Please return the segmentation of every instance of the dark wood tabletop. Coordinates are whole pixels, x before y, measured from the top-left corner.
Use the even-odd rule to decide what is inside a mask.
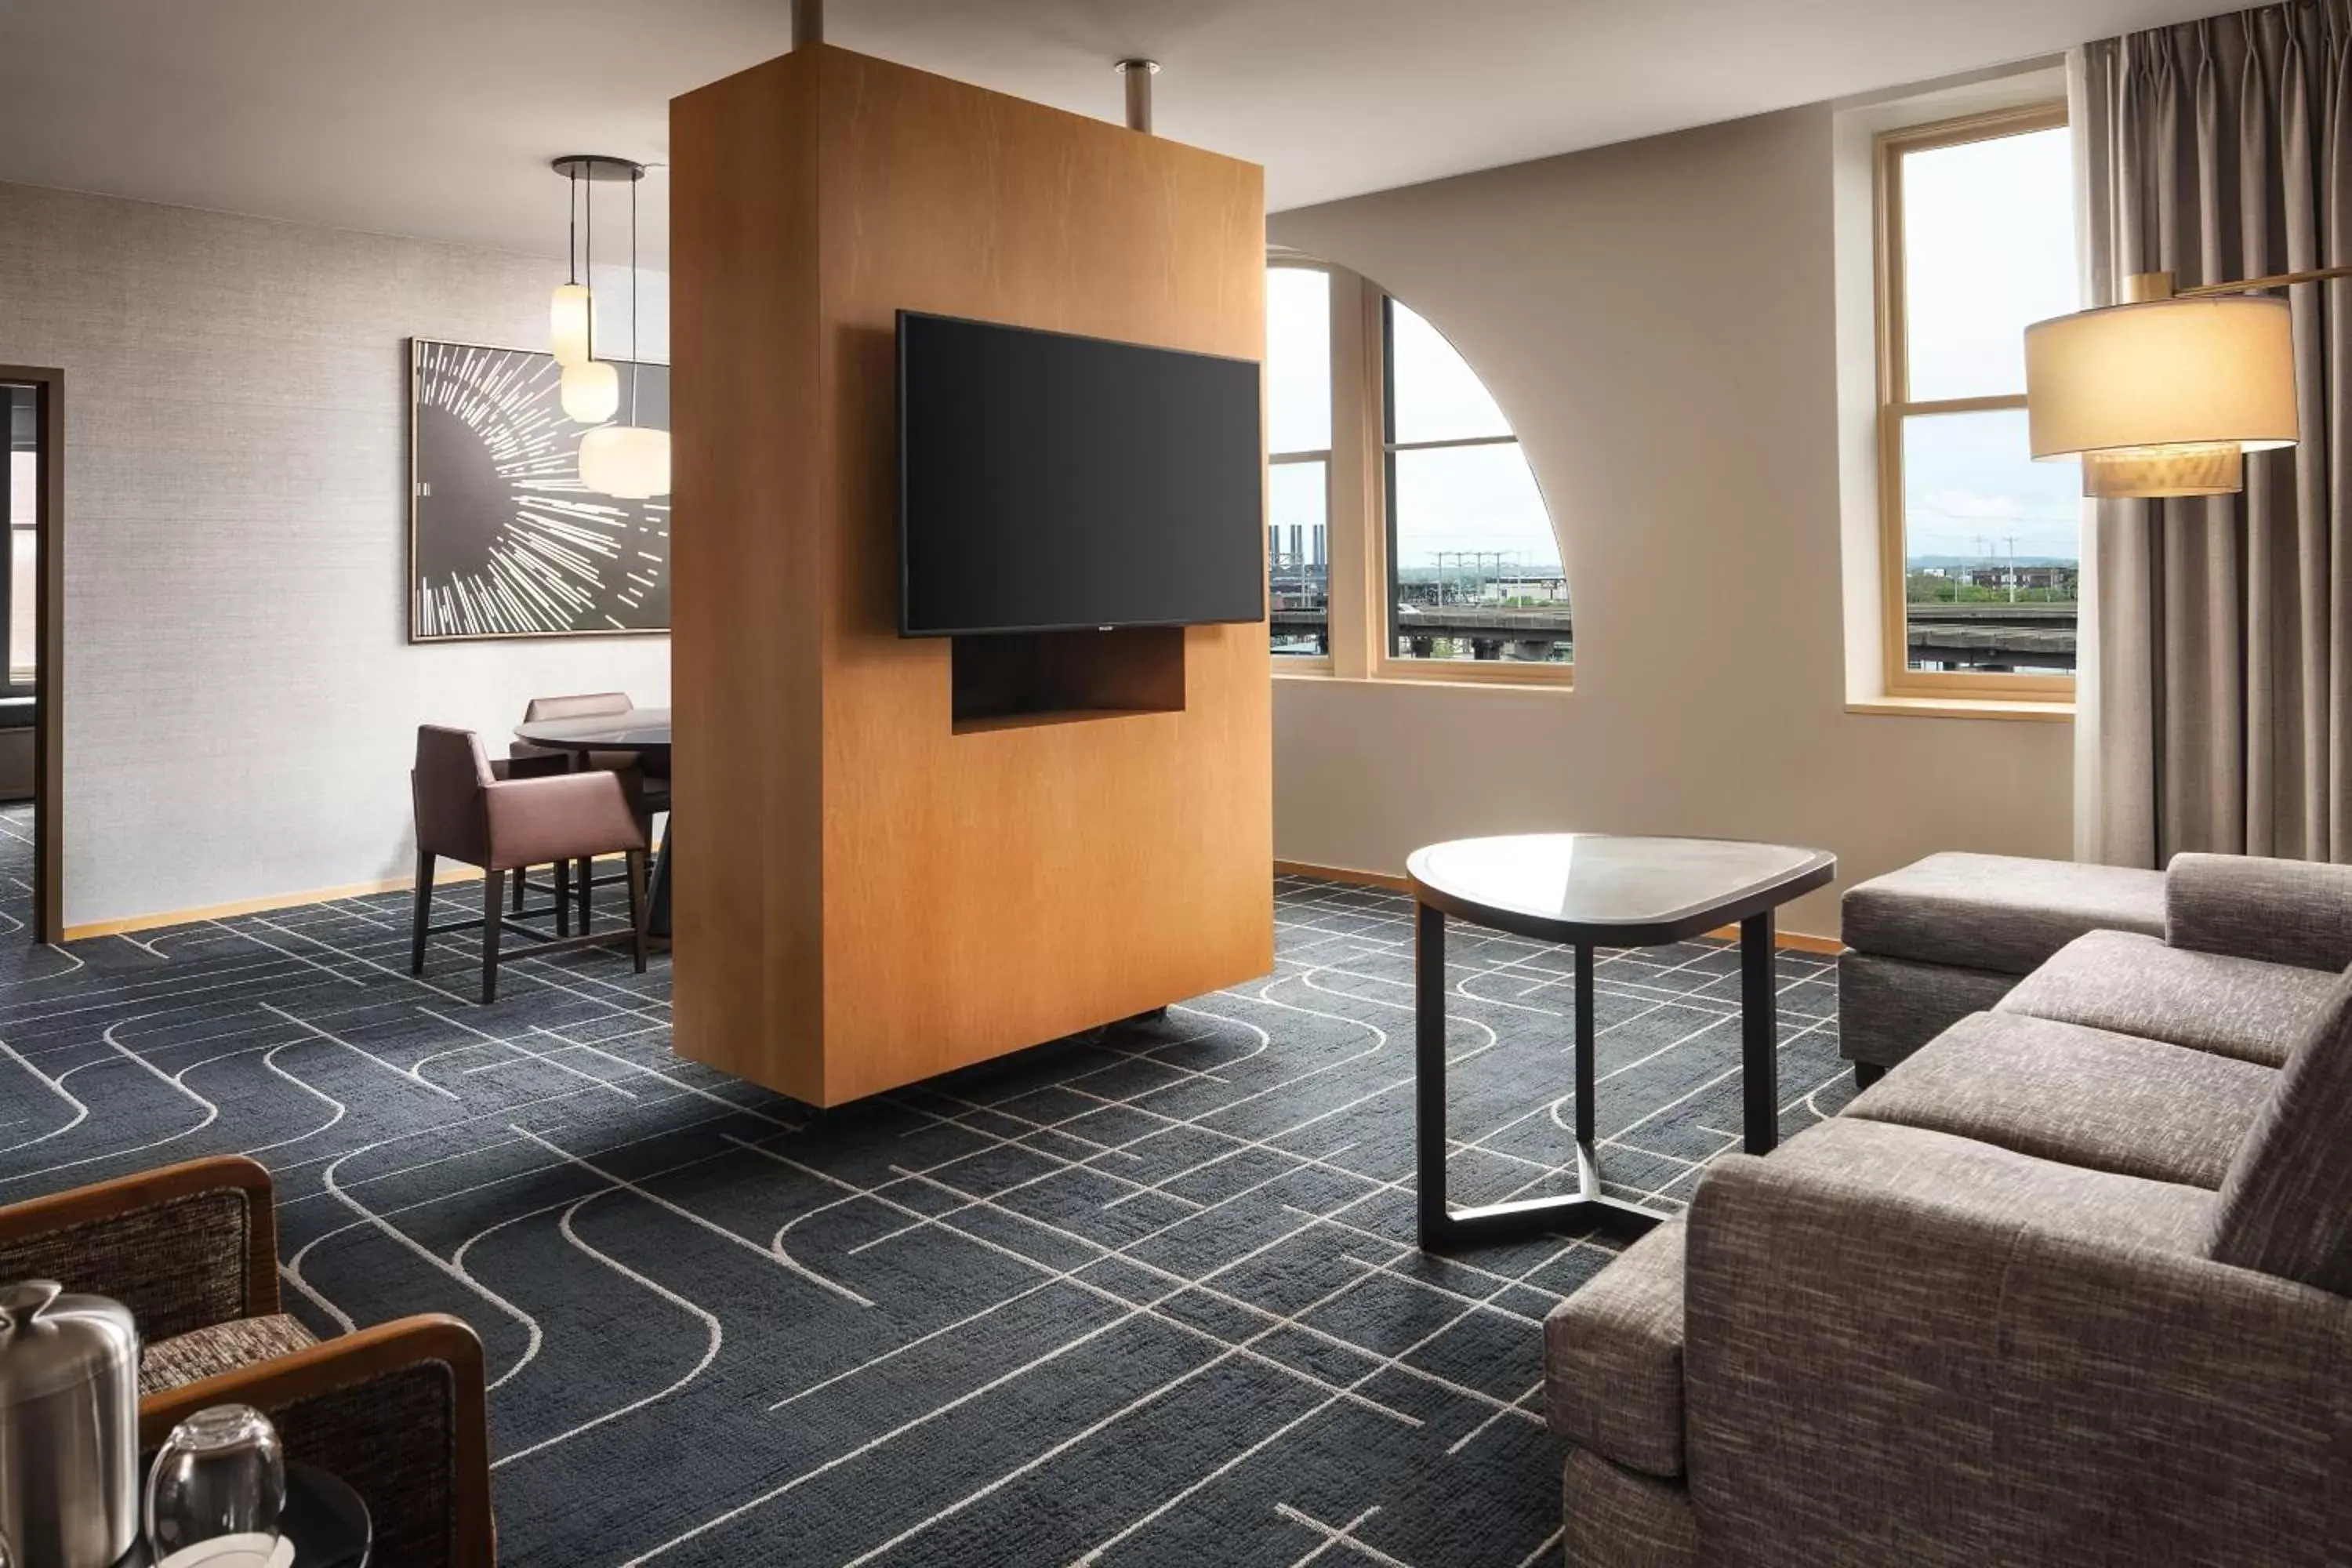
[[[516,726],[512,734],[527,743],[551,749],[583,751],[667,751],[671,745],[671,717],[667,708],[642,708],[625,713],[528,722]]]

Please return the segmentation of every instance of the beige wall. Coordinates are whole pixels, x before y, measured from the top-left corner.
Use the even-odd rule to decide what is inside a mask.
[[[473,726],[499,751],[534,693],[625,689],[645,704],[667,700],[668,639],[642,636],[410,646],[405,642],[407,337],[527,346],[545,340],[547,295],[562,263],[484,250],[0,184],[0,362],[66,371],[65,922],[75,926],[401,877],[414,866],[406,773],[420,721]],[[646,358],[667,359],[667,279],[647,278],[641,322]],[[551,183],[551,223],[562,222],[561,191]]]
[[[1364,273],[1444,331],[1483,376],[1521,437],[1558,527],[1577,610],[1576,687],[1568,692],[1279,678],[1275,700],[1276,856],[1293,861],[1393,872],[1416,845],[1470,833],[1565,828],[1757,837],[1821,846],[1840,856],[1843,887],[1942,847],[2062,857],[2070,849],[2071,725],[1847,713],[1842,564],[1833,113],[1818,106],[1272,216],[1269,237]],[[1834,934],[1835,889],[1787,910],[1783,929]]]

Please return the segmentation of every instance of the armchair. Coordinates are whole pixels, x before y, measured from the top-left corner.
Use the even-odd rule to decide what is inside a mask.
[[[290,1454],[335,1472],[366,1500],[375,1527],[375,1560],[416,1568],[491,1568],[497,1556],[489,1490],[485,1377],[480,1342],[462,1321],[436,1314],[409,1317],[321,1342],[278,1308],[275,1223],[269,1173],[251,1159],[217,1156],[0,1208],[0,1279],[43,1278],[122,1301],[142,1333],[141,1447],[154,1447],[182,1418],[209,1405],[238,1401],[263,1410],[278,1426]]]
[[[434,932],[478,927],[483,931],[481,999],[486,1005],[496,999],[499,966],[509,959],[620,941],[623,933],[563,935],[509,952],[501,940],[512,919],[505,908],[505,879],[535,865],[587,861],[609,852],[625,855],[629,889],[630,931],[635,971],[646,971],[645,889],[646,835],[615,775],[601,771],[522,778],[508,776],[485,755],[479,738],[471,731],[430,725],[419,727],[415,765],[412,773],[417,856],[412,924],[411,973],[423,973],[427,940]],[[486,875],[482,918],[432,924],[430,919],[436,860],[443,856],[480,867]]]

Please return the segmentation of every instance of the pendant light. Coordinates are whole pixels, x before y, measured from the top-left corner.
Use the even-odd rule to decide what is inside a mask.
[[[586,488],[621,499],[643,500],[668,493],[671,486],[671,444],[669,432],[636,426],[636,386],[643,366],[637,363],[637,219],[635,178],[642,177],[642,168],[633,165],[630,212],[630,395],[627,425],[603,425],[583,437],[578,461],[580,479]]]
[[[570,193],[567,247],[567,282],[554,289],[550,304],[550,328],[551,353],[558,363],[566,367],[589,360],[593,302],[590,289],[580,282],[578,273],[578,174],[575,170],[566,174]]]
[[[619,407],[619,382],[614,365],[596,359],[593,287],[577,285],[576,280],[558,289],[558,299],[551,306],[551,325],[555,331],[555,357],[562,367],[559,400],[566,416],[582,425],[599,425],[612,418]],[[599,155],[568,155],[552,161],[554,169],[572,182],[588,181],[582,268],[593,279],[593,190],[599,181],[641,178],[643,167],[632,161]],[[579,310],[577,344],[569,341],[572,322],[562,319],[566,310],[564,289],[578,289]],[[576,346],[577,358],[565,357]]]

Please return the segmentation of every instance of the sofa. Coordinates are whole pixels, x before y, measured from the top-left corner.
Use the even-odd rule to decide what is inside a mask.
[[[1841,905],[1844,949],[1839,957],[1840,1045],[1863,1088],[1964,1016],[1994,1007],[2017,984],[2076,939],[2097,930],[2161,937],[2165,931],[2165,877],[2156,870],[1947,851],[1852,888]]]
[[[2352,868],[2183,855],[2161,875],[2163,931],[2087,930],[1903,1059],[1844,1110],[1764,1158],[1728,1155],[1698,1184],[1686,1215],[1644,1235],[1544,1324],[1548,1419],[1570,1446],[1562,1482],[1569,1564],[2325,1563],[2352,1561]]]

